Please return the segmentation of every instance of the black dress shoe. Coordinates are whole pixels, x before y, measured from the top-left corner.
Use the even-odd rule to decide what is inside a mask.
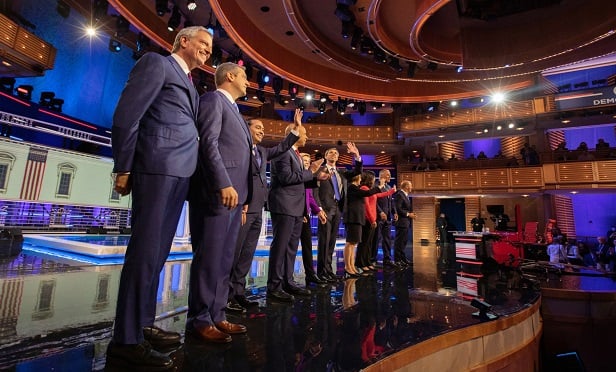
[[[251,307],[258,306],[260,302],[256,301],[248,300],[245,296],[241,295],[237,295],[234,297],[238,304],[245,308],[249,308]]]
[[[277,290],[279,291],[268,291],[266,297],[275,300],[285,302],[293,302],[295,298],[294,297],[294,296],[282,290]]]
[[[287,285],[283,286],[284,291],[293,295],[304,296],[309,296],[313,293],[308,289],[304,288],[293,285]]]
[[[232,299],[227,302],[226,309],[227,311],[237,313],[244,313],[246,312],[246,308],[240,304],[234,299]]]
[[[320,286],[325,286],[329,283],[325,280],[324,280],[313,274],[314,275],[306,275],[305,279],[306,285],[310,284],[311,283]]]
[[[321,276],[321,277],[330,283],[337,283],[339,279],[334,273],[326,273]]]
[[[112,342],[108,345],[106,357],[106,369],[127,369],[143,371],[166,371],[174,368],[173,360],[168,356],[154,350],[148,341],[145,341],[140,344],[130,345],[117,344]]]
[[[391,268],[395,269],[399,267],[400,266],[396,263],[392,261],[388,260],[384,261],[383,262],[383,267],[387,268]]]
[[[175,332],[166,331],[158,327],[152,326],[143,327],[143,333],[144,339],[150,343],[154,348],[162,347],[179,344],[181,341],[181,337],[179,333]]]

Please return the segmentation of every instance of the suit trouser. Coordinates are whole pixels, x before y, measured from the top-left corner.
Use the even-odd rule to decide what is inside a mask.
[[[235,246],[241,222],[241,205],[229,210],[221,205],[211,205],[204,203],[191,203],[189,210],[192,247],[193,247],[193,258],[190,270],[188,309],[188,326],[209,326],[226,319],[225,311],[229,290],[229,280],[234,258]]]
[[[332,257],[334,253],[337,236],[340,223],[341,215],[341,210],[337,207],[335,207],[333,215],[331,210],[326,211],[327,215],[327,222],[324,224],[319,224],[317,232],[318,238],[317,272],[318,276],[323,276],[323,274],[328,274],[333,275],[332,262]]]
[[[304,269],[306,276],[314,276],[315,272],[313,264],[312,245],[312,230],[311,228],[310,217],[306,217],[308,222],[302,222],[302,228],[301,232],[300,239],[302,250],[302,257]]]
[[[409,225],[399,221],[398,225],[396,225],[396,231],[394,245],[394,257],[395,261],[406,261],[407,259],[405,253],[405,249],[408,242],[408,234],[410,226]]]
[[[131,227],[132,232],[126,252],[120,279],[113,340],[122,344],[138,344],[144,341],[142,327],[153,325],[155,316],[157,295],[160,273],[168,257],[189,186],[189,178],[184,178],[161,175],[156,175],[133,172],[130,176],[132,187],[132,204]]]
[[[271,213],[273,233],[273,239],[270,247],[270,251],[267,286],[267,291],[277,291],[282,289],[286,285],[294,285],[293,276],[293,270],[301,233],[301,227],[303,220],[303,216],[293,216],[275,213]]]
[[[380,237],[383,259],[383,261],[391,261],[391,250],[392,246],[391,231],[391,222],[387,221],[379,220],[374,234],[373,243],[373,248],[371,260],[372,262],[376,261],[378,253],[378,249],[379,237]]]
[[[262,227],[262,212],[257,213],[246,213],[246,223],[240,227],[235,248],[235,253],[229,283],[229,293],[228,298],[230,299],[234,296],[245,296],[246,277],[251,267],[260,234]]]
[[[362,231],[361,242],[358,243],[356,255],[355,266],[361,268],[366,267],[372,264],[371,259],[372,255],[373,243],[375,228],[368,222],[362,226]]]

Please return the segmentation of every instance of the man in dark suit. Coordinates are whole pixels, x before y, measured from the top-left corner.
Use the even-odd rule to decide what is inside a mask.
[[[354,155],[355,165],[354,169],[349,171],[345,170],[338,170],[336,166],[340,152],[335,148],[327,149],[324,155],[325,161],[324,170],[330,174],[330,179],[320,182],[317,192],[314,193],[314,197],[327,216],[327,220],[325,224],[319,224],[317,232],[318,239],[317,274],[320,278],[332,282],[336,282],[337,278],[332,268],[332,256],[334,252],[340,222],[346,202],[347,180],[361,174],[363,170],[360,153],[354,143],[348,141],[347,146],[347,152]]]
[[[150,348],[179,343],[180,335],[153,326],[155,315],[159,275],[168,255],[189,186],[189,179],[195,169],[197,161],[198,135],[195,125],[198,106],[198,93],[189,78],[190,71],[206,62],[212,51],[212,35],[203,27],[191,27],[181,30],[176,36],[171,55],[166,57],[153,53],[143,55],[132,69],[113,116],[112,136],[115,180],[115,190],[122,196],[132,192],[132,233],[127,249],[120,282],[113,339],[107,351],[108,364],[146,367],[159,370],[173,367],[172,359]]]
[[[303,112],[296,108],[294,119],[295,126],[288,135],[277,147],[268,148],[258,145],[262,142],[264,135],[264,126],[261,120],[253,119],[248,121],[249,128],[253,142],[253,159],[251,167],[252,179],[252,197],[246,213],[243,212],[242,222],[236,242],[234,260],[230,276],[227,311],[245,312],[248,307],[257,305],[258,302],[248,300],[245,295],[246,276],[250,269],[262,227],[262,213],[267,199],[268,189],[266,174],[267,161],[289,150],[299,138],[299,129]]]
[[[235,103],[236,99],[245,95],[249,85],[244,68],[234,63],[227,62],[219,65],[215,73],[215,83],[218,90],[201,95],[197,125],[200,138],[198,167],[191,180],[189,203],[189,215],[193,253],[190,276],[187,321],[187,331],[202,340],[218,343],[231,343],[231,335],[245,333],[246,326],[227,322],[225,310],[227,302],[229,278],[234,257],[234,252],[243,212],[250,202],[252,176],[251,172],[252,156],[252,141],[250,133]]]
[[[376,256],[378,252],[379,235],[381,238],[381,244],[383,255],[383,266],[390,267],[397,267],[397,264],[392,260],[391,253],[392,244],[391,231],[392,221],[396,221],[398,217],[395,208],[392,196],[377,198],[377,227],[373,241],[373,257],[371,257],[372,261],[376,261]],[[391,189],[389,185],[391,178],[391,172],[387,169],[383,169],[379,171],[379,188],[385,192]]]
[[[305,169],[298,148],[304,146],[308,137],[304,125],[299,128],[300,137],[292,149],[274,159],[270,164],[271,168],[271,186],[268,198],[268,204],[272,218],[273,238],[270,248],[267,288],[267,298],[291,303],[294,299],[293,295],[311,295],[310,290],[297,286],[293,279],[293,269],[298,248],[303,220],[305,200],[305,187],[314,187],[315,174],[319,173],[319,167],[323,162],[323,158],[312,163],[309,169]],[[284,133],[288,134],[291,129],[289,125]]]
[[[407,258],[404,251],[408,242],[408,235],[411,224],[411,219],[415,219],[416,215],[412,210],[412,204],[410,198],[410,194],[412,190],[412,183],[409,181],[403,181],[400,185],[400,189],[394,196],[395,207],[398,215],[398,219],[395,225],[396,229],[394,244],[394,259],[397,264],[403,266],[410,266],[411,262]]]

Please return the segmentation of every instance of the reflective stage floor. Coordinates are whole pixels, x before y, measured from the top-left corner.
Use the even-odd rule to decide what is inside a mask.
[[[265,251],[258,251],[249,276],[250,298],[259,301],[259,307],[241,315],[227,314],[230,321],[245,324],[248,329],[247,335],[233,336],[233,342],[227,346],[217,346],[186,338],[182,347],[170,352],[179,371],[358,371],[400,351],[440,335],[482,323],[471,314],[477,310],[470,305],[470,298],[459,293],[456,288],[456,266],[450,246],[439,258],[439,248],[433,245],[407,248],[407,256],[414,258],[412,267],[397,270],[381,269],[375,274],[347,280],[324,288],[309,287],[314,291],[311,297],[297,298],[293,305],[266,301],[264,290],[268,258]],[[121,264],[84,263],[68,255],[53,255],[25,244],[22,254],[0,261],[0,370],[31,371],[85,371],[105,369],[105,350],[110,340]],[[188,287],[189,259],[179,259],[168,262],[161,273],[156,326],[184,333]],[[501,317],[507,317],[539,301],[539,290],[533,283],[526,281],[514,270],[490,274],[480,286],[478,294],[493,306],[493,313]],[[304,277],[300,253],[296,262],[296,282],[304,284]],[[342,273],[342,253],[337,249],[335,262]]]

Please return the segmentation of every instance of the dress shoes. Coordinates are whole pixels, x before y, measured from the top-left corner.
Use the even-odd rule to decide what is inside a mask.
[[[304,296],[309,296],[313,293],[308,289],[292,285],[286,285],[284,286],[283,287],[284,291],[288,293],[293,295]]]
[[[337,276],[332,273],[324,273],[321,275],[318,276],[329,283],[337,283],[338,279]]]
[[[240,304],[234,299],[232,299],[227,302],[226,308],[226,312],[227,311],[235,313],[244,313],[246,312],[246,308]]]
[[[202,341],[217,343],[229,343],[233,340],[230,335],[221,331],[214,325],[209,325],[205,326],[195,327],[189,331]]]
[[[242,334],[247,332],[247,330],[245,326],[244,325],[235,323],[231,323],[226,320],[225,320],[215,324],[218,329],[223,332],[227,334]]]
[[[266,297],[267,295],[267,298],[283,302],[293,302],[295,298],[294,297],[294,296],[282,290],[277,290],[279,291],[268,291]]]
[[[245,296],[241,295],[237,295],[233,298],[237,301],[238,304],[247,309],[248,308],[256,306],[260,305],[259,304],[259,302],[257,301],[248,300]]]
[[[143,333],[144,339],[150,343],[154,348],[161,347],[176,345],[181,343],[181,336],[179,333],[175,332],[166,331],[158,327],[152,326],[143,327]]]
[[[305,279],[306,285],[310,284],[310,283],[314,284],[318,286],[325,286],[329,283],[326,280],[322,279],[317,276],[313,274],[314,275],[306,275]]]
[[[132,345],[117,344],[112,341],[108,346],[106,357],[106,368],[111,369],[128,369],[140,371],[166,371],[174,368],[173,360],[168,356],[154,350],[148,341],[144,341],[140,344]]]
[[[390,260],[387,260],[383,261],[383,267],[386,268],[390,268],[395,269],[399,268],[399,265],[397,263]]]

